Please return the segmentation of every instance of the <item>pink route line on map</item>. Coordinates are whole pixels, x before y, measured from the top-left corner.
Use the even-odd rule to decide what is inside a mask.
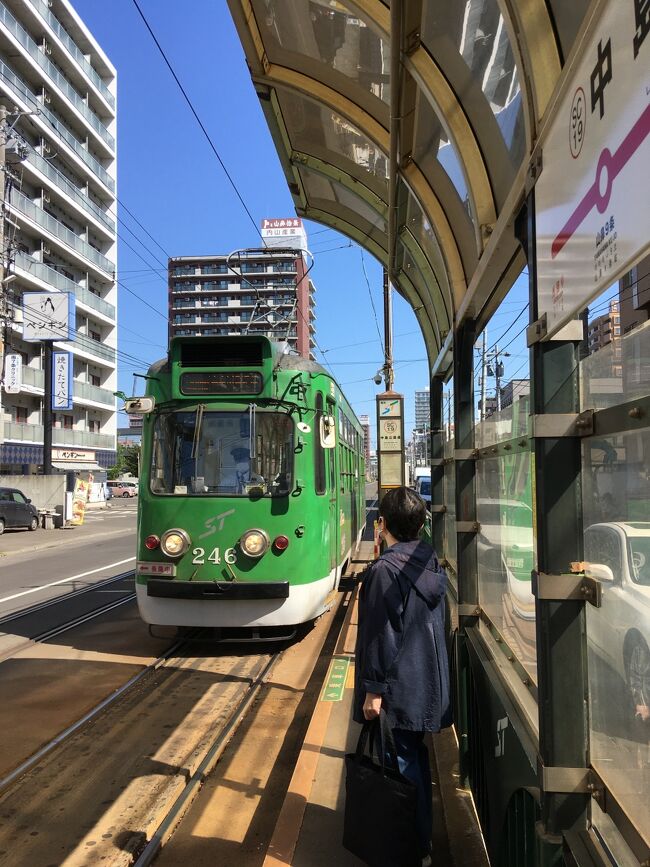
[[[612,155],[608,148],[604,148],[599,157],[594,184],[590,188],[552,244],[551,253],[553,260],[559,254],[565,245],[579,228],[594,206],[602,215],[609,204],[614,181],[618,175],[643,142],[650,132],[650,105],[648,105],[633,126],[614,154]],[[601,195],[601,180],[606,184],[604,191]]]

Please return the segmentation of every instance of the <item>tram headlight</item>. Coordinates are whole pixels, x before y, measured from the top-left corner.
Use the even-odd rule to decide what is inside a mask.
[[[239,544],[243,552],[248,556],[252,558],[259,558],[268,550],[270,543],[270,538],[267,532],[261,529],[250,529],[241,536]]]
[[[186,531],[182,529],[175,528],[165,531],[162,535],[160,543],[163,553],[170,557],[180,557],[189,549],[190,543],[190,538]]]

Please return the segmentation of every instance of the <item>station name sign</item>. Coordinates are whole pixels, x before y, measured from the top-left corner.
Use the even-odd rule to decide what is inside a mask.
[[[570,70],[564,93],[542,145],[542,170],[535,187],[536,228],[539,316],[546,314],[548,335],[555,333],[594,298],[628,271],[650,248],[650,209],[648,205],[648,167],[650,163],[650,4],[641,0],[610,0],[605,4],[576,65]]]

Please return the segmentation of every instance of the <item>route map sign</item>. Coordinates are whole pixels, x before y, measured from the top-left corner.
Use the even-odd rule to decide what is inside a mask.
[[[593,30],[552,123],[542,149],[543,168],[535,187],[539,315],[547,314],[547,334],[551,336],[591,300],[633,266],[650,246],[650,170],[650,4],[645,0],[610,0]]]

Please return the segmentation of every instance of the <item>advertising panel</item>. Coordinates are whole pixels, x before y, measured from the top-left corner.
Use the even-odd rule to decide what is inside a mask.
[[[307,250],[307,235],[300,218],[266,218],[261,221],[261,233],[265,246],[271,248],[289,248],[297,250]]]
[[[92,474],[89,474],[88,481],[78,478],[76,480],[72,500],[72,516],[70,523],[75,526],[81,526],[84,521],[86,506],[93,480]]]
[[[75,328],[75,297],[73,293],[65,292],[25,292],[23,296],[23,338],[27,341],[32,342],[48,340],[67,340],[72,339]]]
[[[16,353],[9,353],[5,358],[4,381],[4,389],[7,394],[16,394],[20,392],[22,384],[22,357]]]
[[[72,385],[72,354],[67,352],[62,352],[58,351],[53,353],[52,378],[52,409],[56,411],[63,410],[69,410],[73,408]]]
[[[585,45],[542,147],[542,170],[535,187],[539,315],[547,314],[547,334],[552,335],[592,299],[632,267],[650,246],[649,174],[650,156],[650,45],[647,3],[609,0]]]

